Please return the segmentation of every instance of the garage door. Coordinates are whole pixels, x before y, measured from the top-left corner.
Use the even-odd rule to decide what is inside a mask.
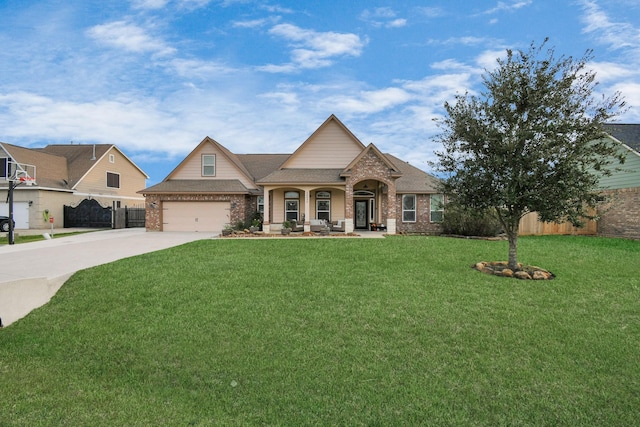
[[[176,231],[221,232],[225,224],[229,222],[228,216],[230,211],[230,202],[163,202],[163,231]]]
[[[15,229],[29,229],[29,206],[28,202],[14,202],[13,207],[13,217],[15,224]],[[9,215],[9,205],[2,200],[0,203],[0,215],[7,216]]]

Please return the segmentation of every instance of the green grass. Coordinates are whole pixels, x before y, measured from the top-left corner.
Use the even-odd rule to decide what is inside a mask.
[[[640,407],[640,298],[640,242],[582,237],[526,237],[519,241],[520,261],[548,269],[558,276],[554,281],[521,281],[485,275],[469,267],[479,260],[503,260],[507,253],[506,242],[398,236],[384,239],[244,239],[206,240],[77,272],[49,304],[0,332],[0,426],[101,425],[481,425],[628,426],[637,424]]]
[[[14,237],[14,244],[28,243],[38,241],[45,240],[43,235],[47,231],[43,231],[43,234],[22,235],[18,232],[15,232]],[[89,232],[90,231],[83,231],[81,232],[73,232],[56,234],[52,236],[53,239],[61,237],[72,236],[72,235],[81,234]],[[0,246],[9,244],[9,240],[8,233],[3,233],[0,236]]]

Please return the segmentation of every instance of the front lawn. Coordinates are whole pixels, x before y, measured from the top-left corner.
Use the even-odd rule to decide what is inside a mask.
[[[470,267],[478,261],[504,260],[507,253],[507,242],[396,236],[383,239],[251,239],[205,240],[81,271],[68,281],[50,303],[0,332],[0,426],[243,425],[504,425],[629,426],[637,423],[640,405],[640,242],[586,237],[529,237],[519,239],[520,261],[548,269],[557,276],[551,281],[523,281],[481,274]]]

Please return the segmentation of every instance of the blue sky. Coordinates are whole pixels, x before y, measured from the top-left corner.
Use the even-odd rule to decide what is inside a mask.
[[[426,170],[436,148],[434,119],[443,114],[443,103],[460,93],[481,91],[481,77],[507,49],[524,49],[548,36],[557,53],[580,58],[588,48],[595,51],[590,67],[597,72],[598,89],[608,95],[620,90],[631,107],[619,121],[640,124],[640,6],[636,0],[438,0],[432,1],[278,0],[0,0],[0,141],[30,147],[40,147],[50,143],[114,143],[151,176],[148,185],[159,182],[207,135],[236,153],[288,153],[294,151],[329,115],[334,114],[360,139]]]

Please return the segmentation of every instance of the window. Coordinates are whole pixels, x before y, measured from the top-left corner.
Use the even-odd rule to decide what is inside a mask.
[[[111,163],[115,163],[115,156],[114,154],[110,154],[109,157],[109,162]]]
[[[202,155],[202,176],[215,176],[215,155],[211,154],[209,155]]]
[[[290,191],[285,193],[285,219],[289,221],[293,220],[298,221],[299,205],[299,193],[294,191]]]
[[[330,213],[331,209],[330,207],[331,203],[330,201],[331,193],[328,191],[316,191],[316,219],[320,219],[330,221]]]
[[[402,222],[416,222],[416,195],[406,194],[402,196]]]
[[[120,188],[120,175],[116,173],[108,172],[107,173],[107,187],[110,188]]]
[[[257,201],[257,210],[264,218],[264,196],[258,196]]]
[[[443,217],[444,209],[443,196],[442,194],[432,194],[430,197],[430,222],[443,222]]]
[[[330,200],[316,200],[316,218],[319,219],[330,221]]]

